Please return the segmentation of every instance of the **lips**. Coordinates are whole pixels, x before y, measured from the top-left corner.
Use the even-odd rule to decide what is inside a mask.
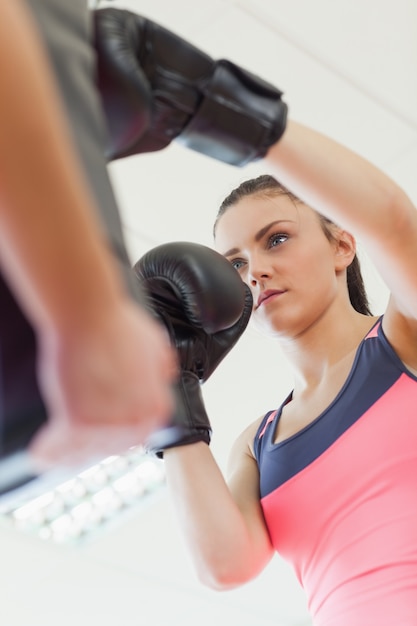
[[[257,307],[258,309],[261,305],[263,303],[267,300],[273,296],[278,295],[280,295],[285,292],[278,290],[266,290],[260,294],[257,303]]]

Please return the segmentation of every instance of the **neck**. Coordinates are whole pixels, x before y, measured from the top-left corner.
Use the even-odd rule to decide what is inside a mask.
[[[355,353],[360,343],[375,322],[378,318],[362,315],[350,307],[341,313],[329,311],[297,335],[289,338],[280,338],[280,346],[293,367],[295,375],[295,386],[294,391],[304,392],[306,390],[315,388],[326,379],[329,373],[339,365],[341,365]]]

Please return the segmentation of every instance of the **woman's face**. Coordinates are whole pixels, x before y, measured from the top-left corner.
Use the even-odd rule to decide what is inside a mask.
[[[288,196],[253,196],[245,197],[226,211],[218,222],[216,230],[216,249],[229,260],[250,288],[254,299],[254,308],[252,318],[258,328],[276,336],[297,336],[322,316],[338,294],[338,265],[337,243],[329,241],[322,228],[318,214],[302,203],[295,204]]]

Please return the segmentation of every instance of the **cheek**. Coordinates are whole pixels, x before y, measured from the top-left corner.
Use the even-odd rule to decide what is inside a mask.
[[[315,281],[316,286],[318,283],[319,279],[324,280],[328,277],[334,275],[335,271],[334,264],[334,259],[329,247],[318,246],[315,248],[311,248],[302,253],[299,257],[297,265],[298,265],[304,269],[306,278],[310,278]]]

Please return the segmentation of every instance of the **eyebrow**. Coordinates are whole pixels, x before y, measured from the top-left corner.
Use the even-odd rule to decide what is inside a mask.
[[[290,220],[280,220],[275,220],[269,223],[263,227],[255,234],[254,239],[258,243],[268,231],[273,226],[280,223],[292,221]],[[228,257],[240,252],[239,248],[234,247],[227,251],[223,256]]]

